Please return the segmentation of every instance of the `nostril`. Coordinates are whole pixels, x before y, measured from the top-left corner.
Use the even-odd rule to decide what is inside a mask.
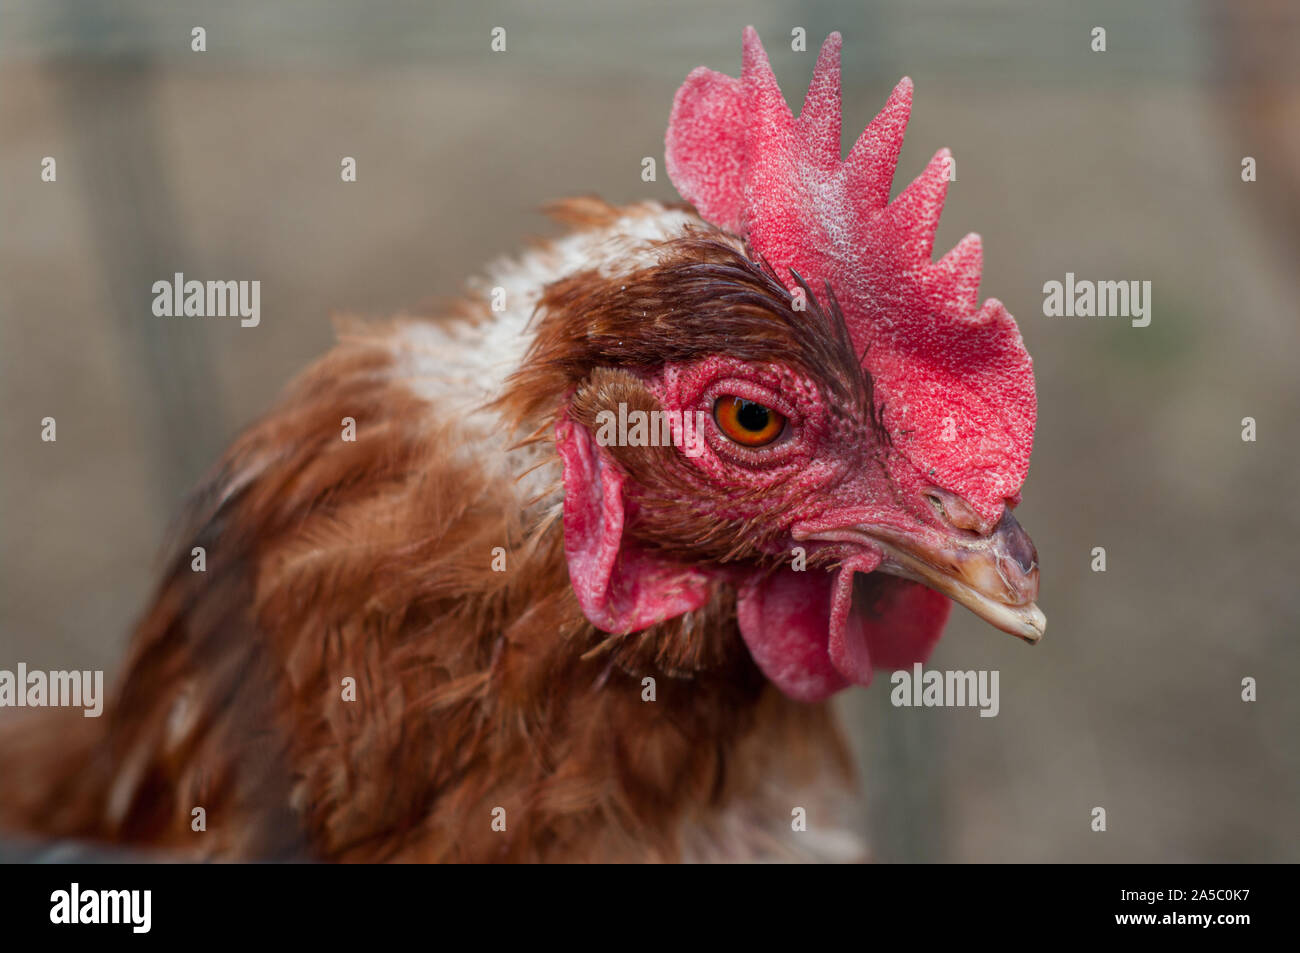
[[[961,498],[946,492],[932,490],[925,493],[926,498],[941,519],[955,528],[983,534],[987,532],[988,524]]]

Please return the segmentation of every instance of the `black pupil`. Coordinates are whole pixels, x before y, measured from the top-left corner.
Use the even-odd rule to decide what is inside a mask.
[[[768,425],[771,413],[770,409],[760,404],[750,401],[741,399],[739,402],[740,406],[736,416],[737,421],[744,429],[754,432],[759,432],[765,429]]]

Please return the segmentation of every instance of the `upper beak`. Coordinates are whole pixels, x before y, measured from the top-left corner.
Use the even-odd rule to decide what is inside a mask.
[[[925,584],[967,608],[996,627],[1034,644],[1045,633],[1046,617],[1036,604],[1039,576],[1036,547],[1008,509],[993,530],[985,534],[955,531],[950,533],[926,528],[914,533],[876,525],[864,525],[810,534],[808,538],[845,542],[855,540],[868,543],[883,551],[886,558],[876,569]]]

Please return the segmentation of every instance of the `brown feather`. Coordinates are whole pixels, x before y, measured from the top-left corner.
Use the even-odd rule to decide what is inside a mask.
[[[827,706],[796,704],[777,693],[755,668],[736,631],[734,593],[721,585],[705,608],[631,636],[609,638],[585,621],[568,581],[555,484],[530,496],[512,474],[487,463],[468,428],[408,387],[401,372],[401,322],[350,330],[338,347],[303,375],[276,409],[237,440],[193,499],[166,576],[136,635],[124,675],[103,719],[50,718],[0,742],[0,762],[25,766],[16,794],[0,795],[0,825],[231,858],[302,856],[352,861],[661,860],[744,852],[718,820],[740,810],[773,842],[790,827],[791,790],[821,780],[838,790],[849,775],[844,747]],[[684,281],[680,298],[652,275],[633,277],[631,299],[594,286],[591,275],[559,280],[545,295],[534,353],[499,405],[534,442],[513,453],[546,448],[540,473],[559,476],[548,433],[563,399],[612,354],[633,365],[706,347],[680,332],[695,306],[724,328],[734,353],[830,362],[852,387],[853,354],[840,351],[832,329],[820,335],[787,318],[788,294],[716,234],[665,250],[663,269]],[[576,205],[565,214],[591,228],[610,219],[597,205]],[[636,322],[636,311],[652,306],[672,313],[673,322]],[[207,573],[191,572],[190,549],[207,547]],[[357,420],[358,440],[339,439],[344,416]],[[657,701],[642,701],[642,678],[657,679]],[[492,571],[492,551],[507,551],[508,572]],[[194,807],[206,809],[207,831],[191,830]],[[356,679],[356,702],[342,700],[341,683]],[[495,807],[506,809],[507,829],[492,830]]]

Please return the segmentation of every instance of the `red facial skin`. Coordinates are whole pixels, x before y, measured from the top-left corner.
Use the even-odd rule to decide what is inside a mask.
[[[696,512],[719,521],[751,524],[764,541],[765,562],[671,562],[638,545],[633,537],[642,495],[581,426],[561,420],[558,443],[566,464],[566,543],[574,585],[589,619],[607,631],[631,631],[704,605],[712,584],[721,581],[737,587],[739,628],[758,666],[788,695],[813,702],[852,684],[868,684],[873,667],[901,667],[926,658],[940,634],[950,606],[945,597],[909,580],[881,575],[854,595],[854,573],[872,573],[885,554],[868,542],[832,543],[799,540],[795,531],[800,526],[865,524],[894,527],[901,534],[914,534],[924,527],[946,532],[924,493],[933,486],[901,455],[880,444],[872,427],[853,408],[836,407],[815,383],[782,364],[753,365],[720,356],[688,366],[668,366],[647,385],[664,410],[705,414],[704,453],[688,459],[695,483],[681,486],[682,496],[699,500]],[[783,435],[766,447],[748,449],[725,436],[713,421],[713,403],[722,396],[737,396],[769,406],[788,418]],[[798,546],[814,563],[799,571],[791,565]]]

